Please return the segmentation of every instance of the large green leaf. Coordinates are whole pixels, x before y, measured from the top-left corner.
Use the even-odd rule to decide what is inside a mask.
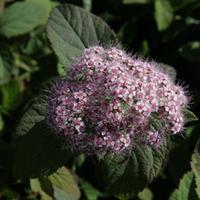
[[[35,28],[37,26],[46,23],[51,7],[50,1],[48,0],[26,0],[28,1],[21,2],[17,2],[6,8],[0,21],[0,32],[8,37],[17,36],[28,32]]]
[[[92,45],[102,44],[107,45],[111,44],[116,43],[116,37],[113,31],[109,28],[107,24],[103,22],[100,18],[90,13],[83,9],[73,5],[69,4],[65,4],[57,7],[53,10],[50,16],[47,27],[48,38],[49,38],[53,49],[57,55],[61,63],[66,69],[70,67],[71,61],[82,53],[84,49]]]
[[[17,128],[16,133],[15,146],[16,144],[16,153],[14,167],[14,175],[21,178],[26,177],[36,177],[44,175],[48,175],[52,173],[59,167],[63,165],[67,160],[69,155],[67,150],[63,147],[62,143],[59,138],[55,135],[47,125],[45,120],[47,112],[46,108],[47,100],[46,95],[48,95],[48,89],[44,92],[36,98],[34,100],[25,113],[22,117]]]
[[[38,193],[40,194],[42,199],[51,200],[55,199],[56,200],[64,200],[62,199],[71,200],[78,200],[80,196],[80,191],[73,177],[67,168],[63,167],[59,169],[54,173],[53,174],[45,178],[40,179],[31,179],[30,182],[31,187],[33,191]]]
[[[200,63],[200,41],[193,41],[195,42],[190,42],[186,44],[179,48],[180,55],[184,58],[191,62],[193,62]]]
[[[197,194],[200,200],[200,138],[197,143],[193,154],[192,157],[191,165],[193,173],[195,174],[196,190]]]
[[[171,23],[173,19],[173,10],[169,1],[167,0],[155,0],[155,17],[157,24],[159,30],[161,31],[167,28]]]
[[[136,145],[133,149],[129,157],[120,156],[112,155],[108,155],[99,163],[100,167],[98,171],[98,174],[102,184],[102,186],[107,186],[107,190],[117,195],[124,195],[124,194],[128,197],[136,196],[138,192],[142,191],[143,189],[161,173],[167,160],[169,151],[169,146],[167,142],[164,142],[160,148],[156,149],[152,149],[151,147],[144,145]]]
[[[178,189],[175,189],[173,193],[171,195],[169,199],[170,200],[198,200],[198,198],[195,191],[195,187],[194,174],[191,172],[187,172],[189,173],[186,173],[180,181]]]

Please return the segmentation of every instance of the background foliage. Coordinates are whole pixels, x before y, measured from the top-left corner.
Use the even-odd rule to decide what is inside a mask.
[[[103,43],[110,39],[117,41],[113,32],[100,19],[81,11],[83,18],[70,18],[70,11],[72,16],[79,14],[79,9],[75,10],[67,6],[68,15],[64,15],[62,20],[58,19],[55,24],[50,20],[47,28],[49,41],[46,32],[46,24],[51,10],[57,5],[64,3],[71,3],[92,12],[108,23],[116,34],[123,47],[132,53],[136,53],[146,58],[153,59],[165,65],[173,66],[176,70],[178,81],[187,88],[191,97],[191,109],[199,118],[200,112],[200,67],[200,2],[196,0],[110,0],[103,1],[97,0],[62,0],[58,1],[48,0],[26,0],[22,1],[6,0],[0,0],[0,117],[0,199],[12,200],[17,199],[38,199],[75,200],[80,198],[88,200],[105,199],[114,199],[112,189],[105,193],[104,186],[108,181],[99,179],[94,169],[99,160],[87,158],[83,155],[72,156],[66,149],[61,148],[60,141],[44,133],[49,132],[44,122],[44,97],[47,91],[40,92],[44,85],[48,87],[47,80],[58,75],[63,75],[65,70],[69,65],[71,57],[64,53],[69,49],[72,56],[88,45],[88,36],[93,43],[99,41]],[[188,122],[184,136],[173,137],[173,145],[165,169],[160,176],[133,198],[143,200],[166,200],[191,200],[200,199],[200,157],[199,122]],[[146,171],[150,165],[159,167],[160,158],[167,156],[163,153],[149,163],[149,157],[158,154],[148,148],[142,151],[138,147],[136,152],[140,159],[134,160],[134,154],[128,161],[109,157],[100,167],[108,178],[111,173],[116,174],[108,180],[113,182],[122,170],[128,176],[135,165],[143,166]],[[134,176],[122,185],[113,184],[117,190],[129,187],[135,191],[143,189],[146,185],[146,179],[150,180],[154,178],[133,171]],[[78,34],[77,40],[69,40],[70,34],[79,27],[76,23],[83,24],[85,28],[84,34]],[[59,28],[59,22],[63,25],[60,31],[64,33],[61,41],[61,35],[53,31],[55,27]],[[122,194],[115,197],[122,199],[132,198],[132,194]],[[138,178],[141,182],[142,188],[135,188],[134,180]],[[53,53],[50,42],[58,57]],[[24,135],[21,140],[16,136]],[[63,41],[69,41],[63,47]],[[19,120],[23,114],[27,116]],[[120,184],[125,180],[119,179]],[[65,11],[59,10],[60,14]],[[55,40],[60,42],[54,44]],[[37,96],[36,100],[31,98]],[[91,20],[94,27],[91,27]]]

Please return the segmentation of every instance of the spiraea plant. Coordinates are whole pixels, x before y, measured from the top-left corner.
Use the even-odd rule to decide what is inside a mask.
[[[72,150],[88,154],[105,153],[113,152],[114,154],[127,153],[133,148],[135,143],[144,144],[148,144],[154,148],[159,147],[162,142],[166,139],[167,135],[172,135],[182,132],[185,120],[183,111],[187,105],[188,99],[182,87],[175,84],[168,74],[166,74],[159,68],[159,64],[132,57],[124,52],[124,51],[114,47],[108,48],[104,48],[100,46],[93,46],[85,49],[83,54],[75,59],[70,68],[66,80],[60,80],[55,83],[52,88],[48,100],[48,123],[56,134],[64,137],[68,147]]]
[[[195,116],[188,108],[189,98],[184,88],[175,81],[174,77],[162,64],[132,55],[124,50],[113,31],[98,17],[78,7],[68,4],[55,7],[50,15],[47,25],[47,34],[52,48],[58,59],[58,70],[60,76],[46,84],[40,94],[33,99],[26,109],[19,123],[16,131],[15,146],[14,176],[20,179],[31,178],[30,182],[32,190],[39,193],[44,198],[48,197],[61,200],[65,199],[76,200],[80,198],[80,192],[77,181],[82,191],[87,197],[87,189],[93,191],[96,199],[100,196],[106,197],[115,195],[120,198],[133,198],[164,171],[175,135],[184,134],[184,127],[186,122],[196,120]],[[93,184],[102,192],[95,189],[79,175],[74,176],[67,170],[66,165],[74,170],[84,162],[90,166],[92,177],[96,177]],[[44,183],[49,183],[54,194],[46,188]]]

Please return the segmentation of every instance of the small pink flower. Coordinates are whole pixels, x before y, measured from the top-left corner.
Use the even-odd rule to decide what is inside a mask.
[[[84,53],[73,62],[70,69],[66,80],[58,80],[52,87],[52,91],[49,97],[48,106],[48,123],[55,131],[59,135],[65,138],[67,144],[72,151],[85,153],[89,155],[104,152],[121,153],[125,153],[129,152],[133,145],[137,142],[148,144],[154,147],[158,147],[165,138],[167,134],[175,134],[183,130],[184,124],[183,109],[187,106],[188,100],[182,87],[175,85],[170,77],[159,69],[159,65],[153,62],[148,62],[138,58],[136,59],[131,57],[122,50],[112,47],[107,49],[100,46],[96,46],[85,49]]]

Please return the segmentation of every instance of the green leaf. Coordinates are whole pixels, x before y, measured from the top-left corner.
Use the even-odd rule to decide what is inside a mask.
[[[191,165],[192,170],[195,176],[196,187],[196,191],[199,198],[200,200],[200,139],[198,139],[198,141],[195,147],[194,152],[192,156]]]
[[[103,44],[107,45],[111,44],[116,43],[117,39],[113,31],[98,17],[94,15],[79,7],[68,4],[64,4],[59,6],[53,10],[50,16],[47,27],[47,33],[54,51],[57,55],[60,61],[65,67],[66,70],[70,65],[73,59],[80,55],[84,49],[92,45]]]
[[[4,126],[4,121],[2,115],[0,113],[0,132],[3,130]]]
[[[20,194],[15,191],[10,189],[8,187],[6,188],[2,191],[1,192],[1,197],[2,199],[11,200],[20,200]]]
[[[138,194],[138,196],[139,200],[153,200],[153,195],[152,191],[148,188],[145,188],[143,191]]]
[[[198,200],[198,198],[195,192],[195,187],[194,174],[191,172],[187,172],[180,181],[178,189],[175,189],[173,193],[170,196],[169,200]]]
[[[118,155],[106,155],[99,164],[99,168],[97,172],[101,183],[103,187],[112,193],[116,195],[125,195],[130,198],[137,195],[141,191],[152,181],[158,176],[159,176],[163,169],[168,157],[169,149],[169,145],[165,141],[159,149],[153,149],[146,145],[135,145],[131,153],[127,158],[123,156]]]
[[[179,48],[179,52],[182,57],[191,62],[193,62],[200,63],[200,41],[193,41],[195,42],[190,42],[186,44]]]
[[[51,131],[46,124],[44,120],[35,124],[28,132],[28,133],[23,136],[19,136],[16,140],[16,153],[14,167],[14,176],[20,178],[24,178],[37,177],[41,176],[48,175],[54,172],[61,166],[66,163],[69,156],[68,152],[63,146],[60,140]]]
[[[189,5],[192,4],[196,2],[198,2],[198,0],[170,0],[171,3],[174,9],[175,10],[179,10],[187,6],[191,6]]]
[[[169,1],[167,0],[155,0],[155,5],[154,3],[155,9],[155,17],[157,24],[159,30],[161,31],[167,28],[171,23],[173,19],[173,10]]]
[[[64,167],[62,167],[55,173],[49,176],[48,179],[51,183],[53,187],[54,193],[54,198],[57,200],[67,199],[72,200],[78,200],[80,196],[80,192],[78,187],[73,177],[69,171]]]
[[[143,4],[152,2],[152,0],[123,0],[123,4]]]
[[[30,31],[36,27],[45,23],[46,23],[51,7],[50,1],[48,0],[28,0],[24,2],[17,2],[6,8],[1,19],[0,24],[0,28],[1,34],[3,34],[8,37],[18,36],[19,35],[24,34]]]
[[[185,110],[183,111],[185,116],[185,121],[186,123],[191,122],[199,120],[198,119],[195,114],[191,111],[187,109],[183,109]]]
[[[14,167],[14,175],[20,178],[37,177],[50,174],[57,170],[57,168],[65,164],[69,157],[69,153],[63,145],[59,138],[55,135],[46,123],[47,105],[47,96],[50,92],[47,86],[45,92],[43,92],[36,98],[34,100],[22,117],[17,128],[16,133],[15,145],[16,147],[16,153]]]
[[[54,173],[46,178],[38,179],[31,179],[30,182],[31,187],[34,192],[38,192],[41,195],[42,199],[47,199],[54,200],[52,199],[59,200],[64,200],[62,199],[71,200],[78,200],[80,197],[80,191],[73,177],[67,168],[63,167],[59,169]],[[46,183],[46,186],[43,184]]]
[[[65,77],[63,76],[67,76],[66,75],[65,67],[60,63],[58,63],[57,66],[57,70],[59,75]]]
[[[83,6],[87,11],[91,11],[92,7],[92,1],[94,0],[83,0]]]
[[[84,193],[84,196],[85,194],[87,200],[97,200],[98,198],[98,197],[102,196],[102,193],[95,188],[88,182],[82,179],[80,181],[80,186]]]
[[[30,179],[30,186],[33,192],[40,194],[41,200],[52,200],[52,198],[42,190],[42,189],[39,179],[35,178],[36,179]]]
[[[8,79],[9,77],[9,72],[6,68],[4,64],[2,56],[0,56],[0,85],[4,84]]]
[[[191,138],[193,135],[195,131],[195,126],[191,126],[187,128],[184,133],[184,137],[187,139]]]
[[[2,86],[0,92],[2,96],[1,108],[2,112],[4,112],[6,114],[13,110],[17,108],[21,102],[22,98],[21,87],[20,89],[20,84],[17,80],[13,80],[8,83]]]

